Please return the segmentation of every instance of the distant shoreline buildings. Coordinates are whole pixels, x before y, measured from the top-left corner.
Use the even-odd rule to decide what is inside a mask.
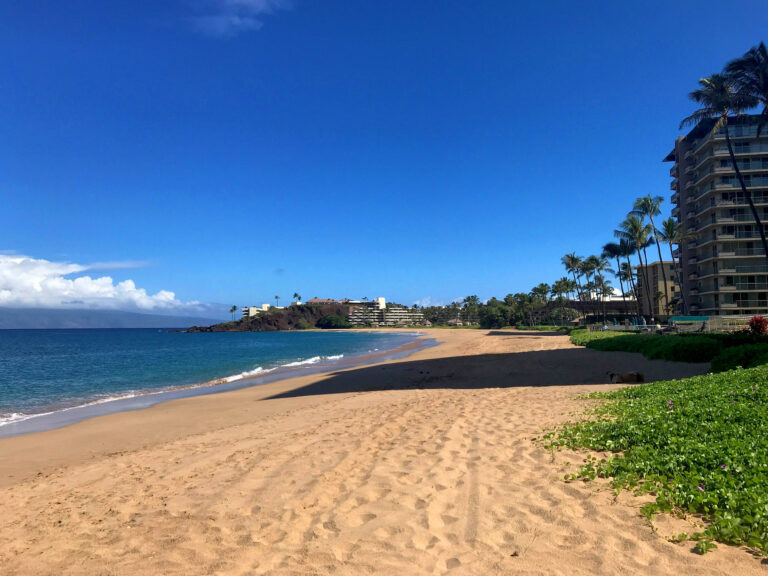
[[[426,323],[422,312],[404,306],[387,303],[385,297],[378,297],[372,300],[330,299],[323,299],[315,297],[303,303],[299,301],[293,302],[290,306],[343,306],[349,308],[346,318],[353,326],[390,327],[417,325],[422,325]],[[280,310],[285,308],[264,303],[261,307],[247,306],[242,308],[242,318],[250,318],[274,310]]]

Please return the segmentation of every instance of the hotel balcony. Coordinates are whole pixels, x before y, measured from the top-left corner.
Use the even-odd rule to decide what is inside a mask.
[[[736,266],[735,268],[727,270],[727,273],[725,269],[721,270],[721,273],[746,274],[750,274],[761,273],[763,274],[768,273],[768,265],[754,265]]]
[[[676,191],[677,189],[678,181],[675,177],[670,183],[670,190]]]
[[[674,204],[679,204],[680,198],[680,196],[678,192],[676,192],[671,195],[671,202]]]

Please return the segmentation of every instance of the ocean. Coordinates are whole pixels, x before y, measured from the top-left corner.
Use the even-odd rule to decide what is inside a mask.
[[[328,370],[343,359],[345,363],[370,354],[391,351],[416,339],[415,333],[357,332],[282,332],[190,333],[153,329],[55,329],[49,330],[0,330],[0,437],[56,427],[99,414],[144,407],[169,399],[238,388],[270,381],[305,371]]]

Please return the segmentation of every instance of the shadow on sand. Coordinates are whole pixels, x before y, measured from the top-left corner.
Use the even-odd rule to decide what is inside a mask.
[[[620,352],[604,352],[581,348],[562,349],[499,354],[489,354],[418,360],[407,360],[376,366],[367,366],[329,374],[323,380],[267,398],[272,399],[327,394],[390,390],[425,389],[470,389],[533,386],[563,386],[587,384],[608,384],[607,371],[621,372],[638,371],[643,373],[647,382],[667,379],[688,377],[707,372],[709,365],[648,360],[640,354]]]

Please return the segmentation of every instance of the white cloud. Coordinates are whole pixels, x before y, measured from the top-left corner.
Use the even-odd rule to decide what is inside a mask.
[[[263,17],[273,13],[278,10],[291,8],[289,0],[207,0],[201,4],[201,14],[192,18],[192,22],[197,30],[208,35],[219,37],[235,36],[243,32],[261,29],[263,25]]]
[[[162,290],[150,295],[145,289],[137,288],[133,280],[115,281],[109,276],[94,277],[82,274],[90,270],[110,268],[115,269],[133,268],[141,262],[111,262],[88,265],[51,261],[14,254],[0,254],[0,307],[31,308],[73,308],[119,310],[171,313],[178,312],[198,312],[207,307],[196,301],[184,302],[177,299],[172,291]]]
[[[433,301],[429,295],[425,297],[415,301],[414,304],[422,307],[439,306],[444,306],[445,304],[441,301]]]

